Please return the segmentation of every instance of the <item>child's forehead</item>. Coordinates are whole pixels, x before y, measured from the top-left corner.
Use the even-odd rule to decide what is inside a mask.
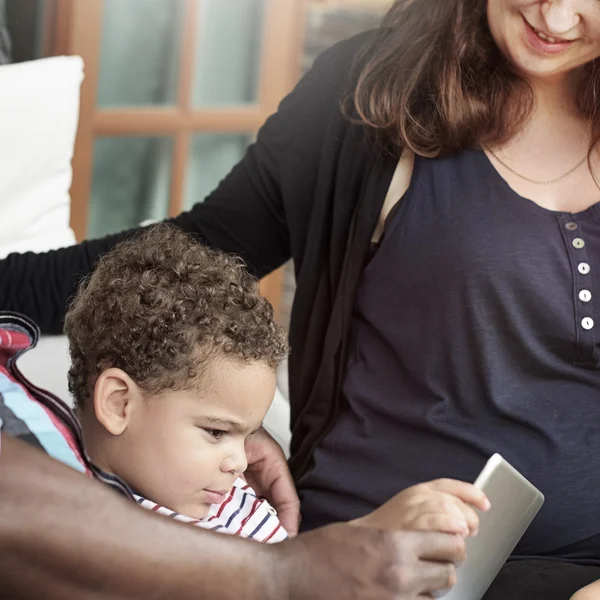
[[[229,421],[232,426],[237,425],[241,428],[253,427],[257,421],[262,421],[273,400],[275,389],[275,373],[271,378],[267,376],[259,380],[251,380],[241,385],[224,381],[222,385],[199,382],[192,383],[187,389],[167,391],[162,394],[162,409],[171,412],[214,420]]]
[[[274,367],[262,362],[244,362],[237,360],[226,359],[214,361],[193,386],[198,393],[206,397],[212,395],[232,396],[236,397],[262,393],[269,390],[276,383],[276,371]]]

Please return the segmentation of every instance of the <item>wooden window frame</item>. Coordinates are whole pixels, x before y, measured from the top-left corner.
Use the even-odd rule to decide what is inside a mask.
[[[92,183],[94,140],[99,137],[169,135],[174,141],[171,169],[171,182],[168,216],[177,216],[184,208],[185,182],[192,136],[199,132],[255,134],[268,116],[274,112],[282,98],[290,91],[299,77],[304,34],[306,0],[267,0],[267,14],[263,39],[258,103],[249,106],[215,109],[195,108],[192,104],[192,92],[199,3],[203,0],[184,0],[183,32],[180,49],[178,90],[175,104],[165,107],[97,108],[97,102],[104,0],[52,0],[47,8],[45,49],[47,55],[74,54],[82,57],[85,65],[85,79],[82,86],[79,125],[74,149],[71,215],[71,224],[78,240],[84,239],[87,229],[90,195]],[[279,312],[282,277],[281,269],[261,281],[262,290]]]

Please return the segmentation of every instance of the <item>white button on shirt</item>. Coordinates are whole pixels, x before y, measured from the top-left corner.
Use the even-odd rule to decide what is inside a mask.
[[[585,275],[589,273],[590,271],[590,267],[588,263],[583,262],[578,265],[578,270],[580,274]]]
[[[591,330],[594,326],[594,322],[592,318],[587,317],[582,320],[581,324],[584,330]]]
[[[579,292],[579,298],[581,301],[586,303],[590,301],[592,297],[592,295],[590,291],[586,289],[584,289]]]

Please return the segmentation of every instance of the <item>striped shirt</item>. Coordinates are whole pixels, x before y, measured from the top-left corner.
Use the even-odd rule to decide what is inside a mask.
[[[252,489],[243,479],[238,479],[222,505],[213,505],[206,518],[199,520],[190,518],[136,495],[124,481],[95,467],[85,452],[80,424],[74,413],[64,402],[48,392],[33,385],[22,375],[15,363],[22,354],[35,346],[39,338],[39,329],[27,318],[14,313],[0,312],[0,432],[28,443],[83,474],[101,481],[144,508],[170,518],[203,528],[269,543],[279,542],[288,538],[280,523],[275,511],[266,500],[260,499]]]
[[[258,498],[255,492],[243,479],[239,478],[222,504],[218,505],[212,505],[208,515],[203,519],[193,519],[161,506],[136,494],[135,499],[140,506],[162,515],[206,529],[252,539],[259,542],[272,543],[283,541],[288,538],[287,533],[278,520],[276,512],[267,501]]]

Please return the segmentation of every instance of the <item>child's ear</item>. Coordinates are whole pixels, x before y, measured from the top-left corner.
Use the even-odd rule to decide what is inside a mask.
[[[101,373],[95,385],[94,392],[94,409],[97,420],[113,435],[121,435],[127,428],[139,400],[140,390],[133,380],[121,369],[109,368]]]

